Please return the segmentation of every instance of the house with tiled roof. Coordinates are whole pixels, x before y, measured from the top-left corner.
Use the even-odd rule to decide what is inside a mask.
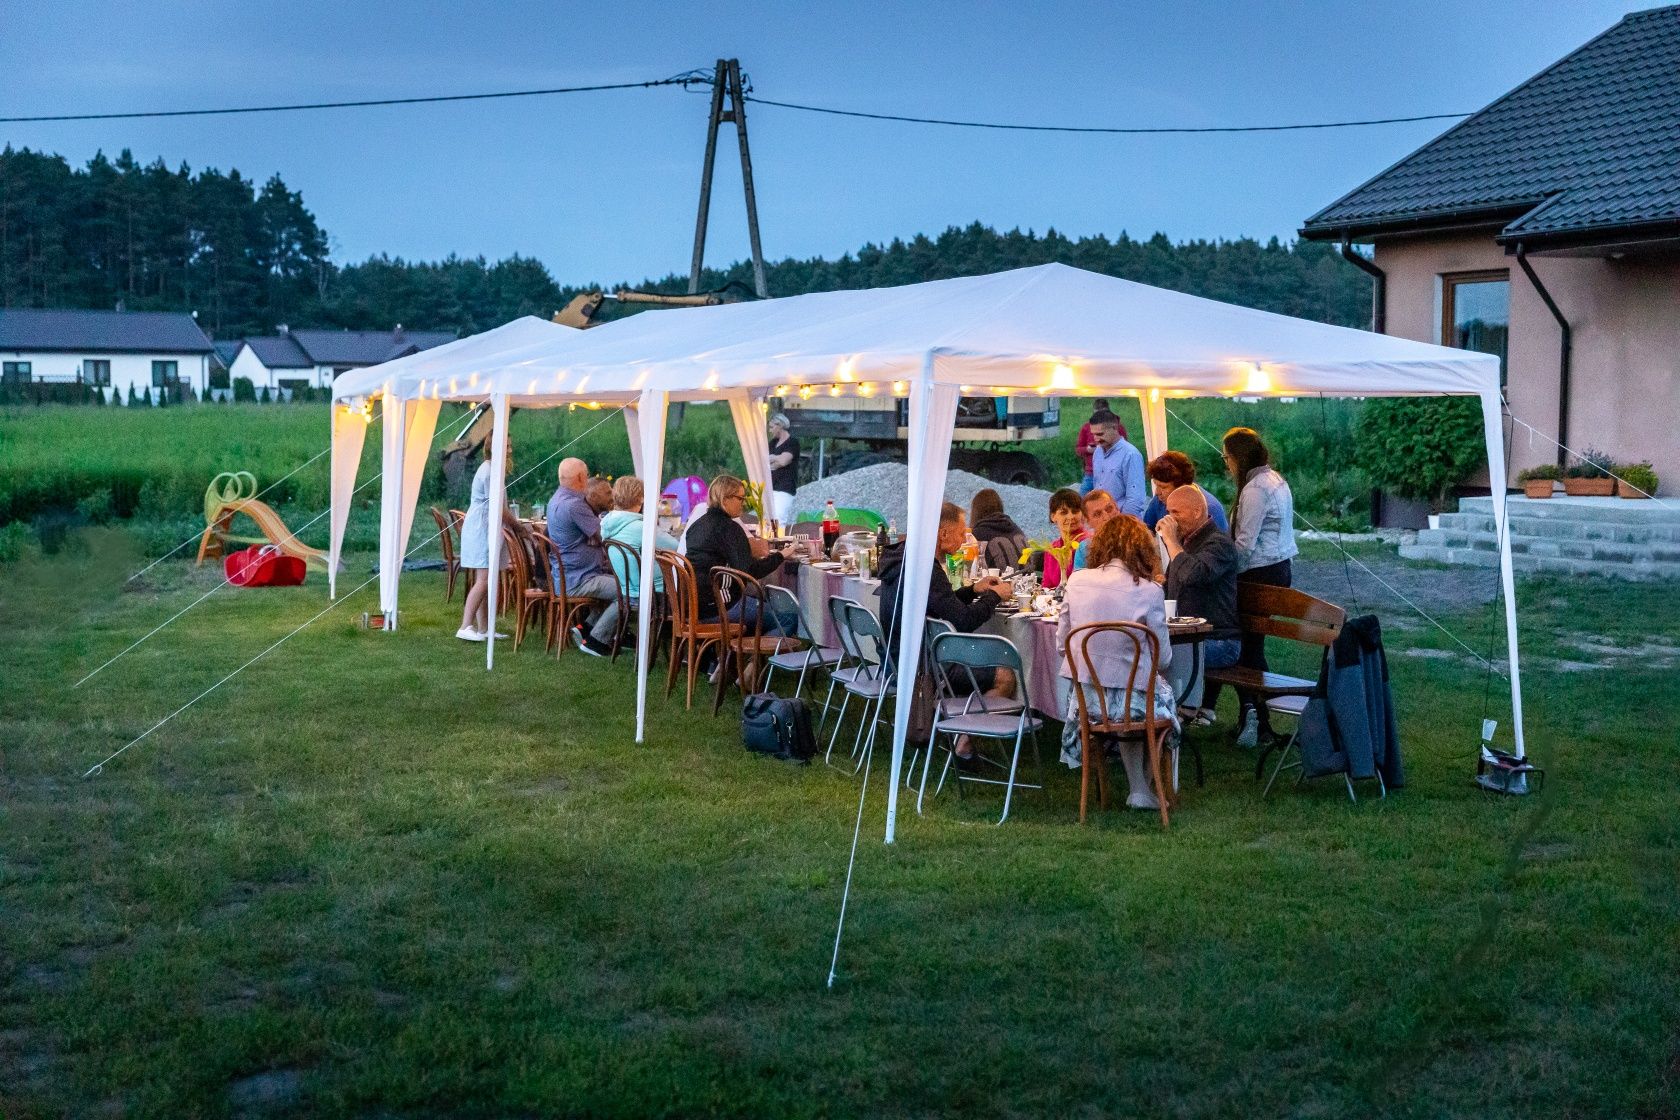
[[[1606,452],[1620,461],[1651,460],[1671,493],[1680,478],[1680,5],[1637,12],[1305,220],[1302,237],[1340,242],[1345,256],[1372,274],[1375,283],[1373,325],[1377,331],[1498,354],[1504,359],[1510,412],[1543,434],[1516,429],[1512,470],[1560,459],[1557,444]],[[1352,246],[1372,245],[1369,258]]]
[[[265,386],[278,392],[303,387],[329,387],[335,377],[349,370],[370,366],[453,341],[458,336],[453,332],[429,331],[406,331],[400,324],[392,331],[364,331],[309,329],[293,330],[281,324],[276,335],[243,338],[229,366],[230,376],[248,378],[259,392]]]
[[[155,403],[164,398],[201,394],[208,381],[213,347],[193,315],[182,312],[142,312],[69,309],[0,308],[0,382],[9,387],[60,385],[88,387],[74,391],[121,395],[150,393]]]

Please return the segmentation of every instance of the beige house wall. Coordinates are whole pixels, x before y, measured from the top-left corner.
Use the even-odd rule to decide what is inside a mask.
[[[1662,481],[1661,494],[1680,494],[1680,259],[1650,260],[1529,256],[1529,261],[1574,329],[1568,445],[1605,451],[1621,461],[1651,460]],[[1374,262],[1387,273],[1387,327],[1389,334],[1440,343],[1442,275],[1505,268],[1511,277],[1507,394],[1513,414],[1549,436],[1557,436],[1560,341],[1559,327],[1516,261],[1488,235],[1389,241],[1376,245]],[[1513,471],[1555,460],[1556,447],[1517,425],[1513,433]]]

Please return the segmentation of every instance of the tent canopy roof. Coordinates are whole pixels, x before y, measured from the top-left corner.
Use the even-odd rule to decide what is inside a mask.
[[[583,333],[529,319],[409,358],[344,378],[360,392],[389,381],[398,394],[475,400],[500,391],[524,406],[589,399],[626,401],[645,388],[693,398],[733,388],[783,394],[808,384],[868,393],[901,391],[924,376],[986,395],[1020,392],[1062,394],[1158,391],[1172,395],[1332,393],[1349,395],[1479,393],[1498,389],[1498,360],[1490,356],[1259,311],[1052,263],[1030,268],[891,288],[826,292],[770,300],[639,314]],[[519,345],[491,337],[528,323],[518,333]]]

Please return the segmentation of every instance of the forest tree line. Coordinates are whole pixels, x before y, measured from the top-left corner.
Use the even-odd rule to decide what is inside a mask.
[[[261,184],[233,170],[170,168],[160,159],[144,165],[125,150],[113,161],[101,153],[79,169],[58,155],[7,146],[0,153],[0,306],[198,311],[200,324],[217,339],[271,333],[275,326],[386,329],[396,325],[471,334],[528,314],[547,316],[589,285],[559,285],[541,262],[521,255],[491,263],[480,257],[421,262],[383,255],[343,265],[330,259],[328,233],[277,173]],[[1327,245],[1244,239],[1174,242],[1159,232],[1147,240],[995,230],[977,223],[879,246],[871,244],[838,259],[784,259],[767,265],[771,295],[896,285],[1054,262],[1235,303],[1342,325],[1365,326],[1369,315],[1369,281]],[[702,284],[709,289],[735,282],[750,288],[750,263],[738,262],[725,270],[707,270]],[[629,285],[666,291],[686,291],[686,276],[674,274]]]

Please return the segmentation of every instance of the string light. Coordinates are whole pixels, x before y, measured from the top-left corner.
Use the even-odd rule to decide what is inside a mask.
[[[799,387],[798,394],[802,400],[809,400],[813,394],[813,388],[808,385]]]
[[[829,395],[832,397],[839,397],[842,392],[841,386],[837,384],[829,386]]]
[[[892,392],[894,396],[903,397],[906,393],[907,387],[905,381],[894,381],[892,384]]]
[[[1260,362],[1255,362],[1253,370],[1248,374],[1245,390],[1249,393],[1269,393],[1272,389],[1271,379]]]

